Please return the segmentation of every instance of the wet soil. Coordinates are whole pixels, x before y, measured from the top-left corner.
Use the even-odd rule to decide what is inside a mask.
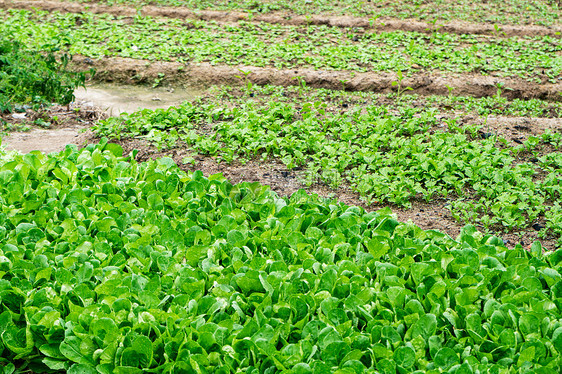
[[[193,99],[201,94],[201,89],[188,88],[179,86],[173,87],[127,86],[111,84],[99,84],[85,88],[80,88],[75,91],[75,100],[70,106],[62,106],[58,105],[47,109],[36,111],[29,109],[24,113],[0,114],[0,130],[6,132],[2,139],[2,143],[8,150],[16,150],[26,153],[36,150],[46,153],[58,152],[64,149],[67,144],[83,145],[91,135],[88,130],[94,123],[109,116],[116,116],[124,112],[131,112],[145,108],[149,109],[166,108]],[[20,131],[7,131],[13,128]]]
[[[2,145],[9,150],[15,150],[26,153],[36,150],[46,153],[57,152],[64,150],[67,144],[82,145],[88,140],[87,130],[97,121],[107,117],[104,110],[84,103],[74,103],[67,106],[54,106],[50,108],[37,111],[29,109],[24,113],[8,114],[0,114],[0,135],[2,139]],[[21,131],[6,132],[8,128],[15,128]]]
[[[399,86],[391,84],[398,81],[396,73],[333,71],[305,69],[286,69],[282,70],[266,67],[212,65],[208,63],[187,65],[176,62],[155,62],[127,58],[115,57],[96,60],[76,55],[72,62],[73,70],[87,71],[92,68],[96,69],[95,80],[109,82],[115,82],[131,84],[148,83],[158,80],[165,84],[169,82],[176,84],[185,83],[193,86],[224,85],[243,85],[248,82],[259,85],[298,86],[300,78],[308,87],[355,91],[365,91],[385,93],[393,92],[410,87],[409,93],[424,95],[445,95],[487,97],[496,95],[498,84],[503,84],[502,97],[509,99],[538,99],[554,101],[562,101],[562,83],[552,84],[548,83],[544,84],[530,82],[519,78],[507,78],[468,73],[463,74],[418,72],[409,77],[405,77]],[[240,71],[251,72],[242,79]]]
[[[502,25],[498,30],[496,25],[492,23],[474,23],[459,21],[452,21],[435,24],[411,19],[397,19],[382,17],[373,21],[366,17],[318,15],[302,16],[284,12],[277,12],[265,14],[259,14],[234,11],[194,10],[178,7],[169,7],[145,5],[141,7],[129,6],[112,6],[95,3],[81,3],[41,0],[33,1],[11,0],[1,0],[0,8],[27,9],[35,9],[77,13],[86,11],[94,13],[106,13],[118,16],[133,16],[139,13],[146,16],[164,17],[186,19],[197,19],[209,21],[228,22],[235,22],[241,20],[289,25],[325,25],[337,27],[353,27],[369,29],[375,29],[379,31],[392,31],[399,30],[425,33],[442,32],[447,33],[492,35],[500,37],[525,36],[544,36],[561,37],[562,25],[545,26],[527,25]]]
[[[81,144],[81,131],[87,128],[77,126],[72,128],[44,129],[33,128],[26,132],[17,132],[11,133],[2,140],[7,150],[16,150],[23,153],[27,153],[38,150],[43,153],[59,152],[65,149],[67,144]]]
[[[171,106],[176,106],[187,100],[191,100],[200,95],[203,91],[199,88],[183,87],[179,86],[159,87],[155,87],[138,85],[96,84],[84,88],[80,88],[75,91],[76,101],[88,105],[103,108],[109,116],[116,116],[124,112],[129,113],[142,109],[146,109],[167,108]]]

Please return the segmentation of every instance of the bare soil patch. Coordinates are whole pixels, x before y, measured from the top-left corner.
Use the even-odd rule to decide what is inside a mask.
[[[26,132],[17,132],[11,133],[2,140],[5,145],[7,150],[16,150],[23,153],[28,153],[32,151],[38,151],[45,153],[59,152],[65,149],[66,145],[71,144],[81,144],[80,140],[82,135],[80,131],[85,127],[75,127],[73,128],[68,128],[44,129],[33,128]]]
[[[103,84],[99,84],[83,88],[79,88],[75,91],[76,101],[102,108],[111,116],[116,116],[124,112],[129,113],[143,109],[149,109],[166,108],[179,105],[187,100],[192,100],[201,93],[201,89],[193,89],[189,87],[172,86],[168,87],[157,87],[137,85],[133,86],[127,85]]]
[[[513,146],[514,146],[523,142],[530,136],[539,136],[547,131],[554,132],[558,132],[562,131],[562,118],[538,118],[516,117],[490,116],[487,118],[486,125],[490,127],[491,132],[511,141]]]
[[[398,91],[398,86],[391,85],[398,80],[396,73],[382,73],[376,72],[358,73],[346,71],[335,71],[304,69],[278,69],[266,67],[213,65],[206,63],[194,65],[186,65],[176,62],[155,62],[117,57],[95,60],[81,56],[74,56],[73,69],[87,71],[93,67],[96,71],[95,80],[133,84],[154,82],[157,78],[164,83],[186,83],[194,86],[223,85],[240,85],[249,82],[260,85],[270,84],[281,86],[299,86],[298,77],[310,87],[386,93]],[[496,95],[498,84],[503,84],[502,97],[510,99],[538,99],[554,101],[562,101],[562,83],[552,84],[542,84],[530,82],[519,78],[507,78],[481,75],[473,73],[460,74],[448,73],[428,73],[420,72],[405,78],[401,83],[402,89],[409,87],[413,90],[407,92],[423,95],[447,95],[483,97]],[[241,70],[250,73],[241,80]]]
[[[95,3],[81,3],[41,0],[33,1],[11,0],[1,0],[0,8],[29,9],[37,8],[42,10],[78,13],[87,11],[94,13],[106,13],[118,16],[135,16],[139,11],[142,15],[149,16],[224,22],[235,22],[242,20],[289,25],[325,25],[337,27],[352,27],[390,31],[400,30],[413,32],[430,33],[437,32],[461,34],[476,34],[512,37],[513,36],[546,36],[561,37],[562,25],[549,26],[525,25],[502,25],[498,31],[494,24],[453,21],[441,23],[431,23],[410,19],[397,19],[382,17],[373,22],[366,17],[319,15],[302,16],[284,12],[276,12],[265,14],[260,14],[232,11],[198,10],[199,11],[178,7],[170,7],[146,5],[141,7],[125,6],[112,6]]]
[[[96,122],[109,116],[116,116],[123,112],[132,112],[139,109],[147,109],[165,108],[193,99],[200,91],[178,87],[159,87],[155,88],[139,86],[102,85],[98,86],[77,89],[75,93],[76,99],[71,105],[65,106],[56,105],[49,108],[37,111],[29,109],[22,113],[0,113],[0,131],[6,132],[2,139],[2,143],[8,150],[15,150],[26,153],[36,150],[46,153],[63,151],[67,144],[81,145],[88,141],[93,135],[87,130]]]
[[[97,120],[108,117],[104,110],[80,103],[67,106],[55,106],[39,111],[28,110],[24,113],[12,114],[0,114],[0,121],[4,131],[9,127],[22,129],[27,127],[28,131],[15,131],[6,133],[6,136],[2,136],[2,145],[11,150],[15,150],[25,153],[38,150],[44,153],[58,152],[64,150],[67,144],[84,144],[90,136],[86,132]],[[37,125],[42,122],[43,126]]]

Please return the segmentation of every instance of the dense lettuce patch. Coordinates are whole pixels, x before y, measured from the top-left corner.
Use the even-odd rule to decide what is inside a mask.
[[[0,348],[4,372],[12,372],[15,364],[38,372],[66,370],[70,373],[277,373],[412,373],[464,373],[559,372],[562,347],[560,251],[545,255],[537,242],[529,252],[520,247],[508,251],[499,238],[481,235],[468,225],[456,241],[436,231],[423,231],[410,224],[399,223],[384,211],[366,213],[363,209],[327,201],[300,192],[284,200],[267,188],[256,184],[233,185],[216,175],[207,179],[199,172],[185,174],[169,158],[140,164],[122,156],[120,147],[105,143],[80,150],[70,147],[58,155],[26,154],[0,164]]]

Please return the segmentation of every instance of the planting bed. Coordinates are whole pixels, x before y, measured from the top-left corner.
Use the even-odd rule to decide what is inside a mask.
[[[318,23],[327,24],[334,22],[354,26],[385,27],[389,24],[409,28],[413,22],[420,32],[426,28],[439,29],[448,32],[462,29],[477,33],[488,32],[496,29],[493,25],[501,25],[503,30],[521,30],[521,26],[537,30],[560,29],[559,20],[562,12],[557,1],[531,1],[511,0],[505,1],[495,0],[483,2],[477,5],[469,1],[423,1],[401,4],[390,1],[377,1],[357,2],[349,0],[335,2],[331,1],[252,1],[228,1],[214,0],[208,1],[176,0],[126,1],[103,0],[99,1],[78,1],[74,2],[39,0],[26,1],[14,0],[5,0],[6,6],[16,8],[29,8],[33,7],[51,10],[61,9],[75,11],[86,7],[106,13],[118,12],[129,15],[132,9],[153,15],[163,15],[181,18],[195,18],[230,20],[249,19],[274,23]]]
[[[98,81],[144,84],[171,92],[181,84],[200,85],[203,95],[165,109],[145,109],[109,118],[102,111],[57,98],[64,106],[49,107],[29,94],[7,102],[0,119],[3,141],[13,144],[26,126],[49,127],[52,132],[78,126],[88,130],[59,153],[13,153],[0,149],[0,368],[1,372],[136,373],[550,373],[562,371],[562,204],[562,48],[559,4],[552,2],[489,1],[476,9],[466,2],[428,1],[402,6],[390,2],[302,1],[231,2],[158,0],[149,2],[113,2],[3,1],[0,5],[0,33],[24,44],[31,53],[73,55],[68,66]],[[83,76],[63,73],[81,84]]]

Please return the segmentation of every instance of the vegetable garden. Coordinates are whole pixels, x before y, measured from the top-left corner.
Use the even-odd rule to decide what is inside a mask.
[[[70,144],[58,153],[0,151],[0,371],[4,373],[350,373],[553,373],[562,371],[562,130],[562,51],[559,2],[492,1],[473,13],[468,2],[430,1],[405,4],[378,2],[240,1],[63,2],[14,0],[0,5],[0,130],[3,135],[21,127],[17,113],[36,113],[61,127],[48,111],[51,102],[70,107],[74,89],[93,79],[167,86],[175,82],[204,84],[209,88],[200,97],[166,109],[144,110],[91,121],[89,143]],[[409,22],[429,26],[415,30],[399,26]],[[513,13],[527,6],[523,17]]]

